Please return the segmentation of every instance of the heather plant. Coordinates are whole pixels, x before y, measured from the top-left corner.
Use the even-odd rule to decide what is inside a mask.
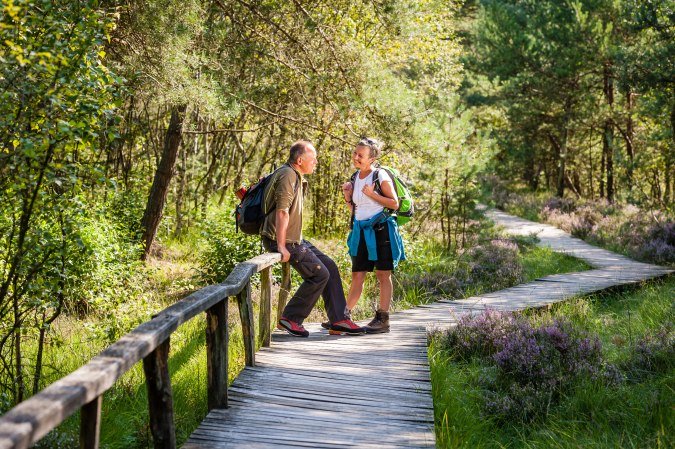
[[[429,298],[460,298],[505,288],[553,273],[561,273],[586,270],[590,267],[577,259],[536,246],[538,239],[533,235],[512,237],[508,239],[492,238],[459,255],[449,252],[440,246],[427,244],[419,248],[419,255],[412,258],[416,263],[403,265],[395,277],[395,300],[405,300],[410,304],[418,304],[428,302]],[[419,296],[421,300],[407,301],[408,296]]]
[[[515,331],[516,323],[514,315],[510,313],[504,313],[488,309],[476,316],[468,314],[461,316],[456,327],[451,331],[442,336],[442,345],[450,350],[452,357],[459,360],[467,361],[474,357],[492,356],[502,349],[508,336]]]
[[[672,298],[675,294],[675,280],[672,276],[662,281],[651,282],[636,288],[569,300],[545,309],[533,309],[520,313],[535,329],[548,326],[557,318],[571,323],[601,338],[604,363],[599,370],[584,371],[561,391],[513,381],[497,389],[500,371],[492,355],[458,357],[456,348],[448,346],[448,331],[431,337],[429,355],[435,407],[437,446],[447,448],[492,448],[496,447],[561,448],[640,448],[675,447],[672,386],[674,357],[672,344],[673,318]],[[486,337],[476,337],[475,341],[486,341]],[[497,312],[490,311],[491,318]],[[488,332],[488,336],[500,333]]]
[[[591,243],[621,252],[636,259],[653,263],[670,265],[675,264],[675,219],[663,211],[639,209],[636,205],[612,203],[605,200],[591,200],[581,201],[568,198],[555,197],[544,200],[537,194],[513,193],[504,185],[491,181],[486,188],[490,202],[501,209],[529,219],[544,221]],[[502,187],[506,192],[501,192]]]
[[[622,366],[623,370],[628,373],[628,379],[635,381],[640,381],[649,376],[659,373],[665,373],[675,368],[675,329],[672,322],[667,322],[661,326],[658,330],[647,333],[639,339],[631,346],[629,356]]]
[[[462,267],[467,284],[481,284],[491,291],[505,288],[522,282],[523,276],[523,268],[518,257],[519,251],[517,243],[509,239],[498,238],[472,248],[464,254]]]
[[[650,260],[662,264],[675,264],[675,221],[667,221],[665,222],[658,222],[651,224],[647,230],[645,240],[632,249],[632,253],[636,255],[637,259]]]
[[[614,367],[604,362],[600,340],[565,320],[556,319],[534,327],[526,318],[519,315],[488,310],[476,316],[466,315],[460,319],[457,326],[439,338],[442,344],[456,360],[468,361],[480,357],[488,366],[480,380],[485,393],[483,400],[483,412],[499,422],[529,422],[546,416],[551,406],[556,404],[560,398],[584,380],[599,381],[612,384],[620,381],[621,377]]]
[[[401,285],[413,285],[432,295],[438,296],[458,298],[464,296],[467,286],[466,282],[457,275],[457,272],[445,273],[447,272],[430,272],[428,273],[400,273],[397,278]]]
[[[602,214],[594,207],[590,205],[583,205],[568,212],[563,208],[558,209],[554,208],[550,209],[545,207],[541,213],[542,218],[547,222],[577,237],[584,239],[588,237],[593,231],[602,218]]]
[[[552,197],[547,200],[544,204],[543,211],[552,211],[556,210],[565,213],[570,213],[576,210],[576,203],[573,199],[567,198]]]

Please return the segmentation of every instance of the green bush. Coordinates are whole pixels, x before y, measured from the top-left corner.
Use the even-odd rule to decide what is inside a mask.
[[[256,256],[262,252],[259,237],[235,232],[234,220],[229,211],[222,211],[206,221],[202,234],[206,242],[206,248],[199,258],[199,275],[202,281],[210,284],[223,282],[232,270],[236,264]]]

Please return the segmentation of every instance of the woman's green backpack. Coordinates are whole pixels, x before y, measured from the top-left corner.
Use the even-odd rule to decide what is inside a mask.
[[[408,223],[414,214],[414,201],[407,185],[400,176],[398,170],[387,166],[380,166],[373,172],[373,177],[374,189],[378,194],[383,195],[378,174],[379,170],[384,170],[393,181],[399,203],[399,208],[395,211],[389,209],[385,209],[386,212],[397,217],[397,223],[399,226]],[[351,176],[351,182],[353,187],[358,171]]]

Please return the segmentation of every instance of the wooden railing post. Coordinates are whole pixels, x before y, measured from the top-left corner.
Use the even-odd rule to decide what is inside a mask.
[[[207,369],[208,387],[207,385],[208,396],[207,401],[209,410],[216,408],[227,408],[228,404],[228,393],[227,389],[228,383],[228,335],[227,320],[228,298],[226,298],[207,310],[206,336],[207,356]]]
[[[272,290],[271,275],[271,268],[267,267],[261,271],[261,296],[259,316],[259,342],[262,347],[270,347],[271,335],[271,312],[272,308],[271,301]]]
[[[289,295],[290,295],[291,281],[290,263],[286,262],[281,264],[282,270],[282,276],[281,285],[279,293],[277,309],[277,316],[276,321],[278,322],[286,305]]]
[[[80,449],[98,449],[99,445],[102,396],[98,396],[98,397],[83,406],[82,406],[80,414]]]
[[[148,393],[150,426],[155,449],[176,449],[176,441],[172,392],[168,364],[168,357],[171,339],[167,338],[164,342],[157,346],[155,350],[143,359],[143,363]]]
[[[237,296],[243,336],[245,355],[245,362],[246,366],[255,366],[255,337],[253,313],[251,295],[251,285],[249,281],[241,292]]]

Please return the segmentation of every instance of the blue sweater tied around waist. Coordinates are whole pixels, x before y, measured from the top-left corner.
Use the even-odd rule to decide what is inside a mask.
[[[406,260],[403,242],[399,232],[395,216],[390,216],[382,212],[369,219],[363,220],[354,220],[352,228],[347,240],[350,256],[356,256],[358,252],[362,229],[365,240],[368,253],[368,259],[371,261],[377,261],[377,245],[374,226],[384,222],[387,225],[391,244],[393,263],[394,267],[398,266],[399,261]]]

